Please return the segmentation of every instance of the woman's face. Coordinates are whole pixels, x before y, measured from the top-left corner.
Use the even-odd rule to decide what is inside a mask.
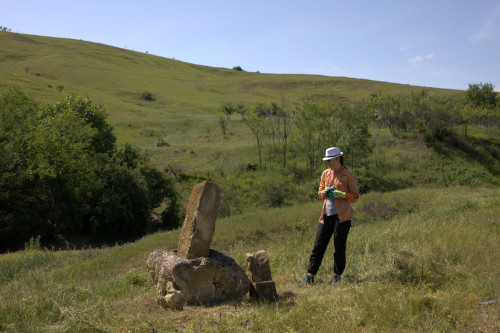
[[[326,161],[327,164],[329,168],[335,169],[339,169],[337,168],[340,167],[340,157],[336,157]]]

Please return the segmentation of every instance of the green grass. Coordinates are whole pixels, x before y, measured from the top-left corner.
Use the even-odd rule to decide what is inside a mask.
[[[231,303],[210,307],[187,306],[183,311],[163,310],[154,300],[155,291],[144,264],[148,254],[158,248],[169,250],[177,247],[178,231],[155,233],[134,243],[109,248],[57,251],[31,249],[0,255],[0,330],[8,332],[153,332],[185,331],[190,332],[235,332],[239,331],[274,332],[279,331],[302,332],[311,331],[328,332],[332,330],[355,332],[359,331],[494,332],[500,329],[499,304],[479,305],[480,301],[499,299],[498,288],[500,284],[500,221],[500,194],[497,189],[452,187],[443,189],[422,188],[364,195],[355,206],[355,216],[348,242],[348,263],[342,284],[331,286],[327,283],[333,267],[332,256],[333,246],[329,248],[315,286],[301,287],[297,284],[305,272],[321,207],[320,201],[285,208],[262,210],[218,220],[213,245],[234,257],[245,268],[245,253],[263,249],[269,253],[273,276],[281,299],[275,304],[256,303],[247,298],[235,306]]]
[[[242,103],[248,106],[261,102],[280,102],[282,97],[289,103],[301,103],[305,100],[339,100],[355,104],[375,93],[383,93],[395,95],[408,95],[423,88],[413,86],[341,77],[330,77],[314,75],[292,75],[253,73],[223,68],[213,68],[84,41],[0,32],[0,41],[2,52],[0,56],[0,89],[16,84],[40,102],[54,103],[71,93],[92,97],[96,103],[104,104],[107,108],[111,123],[115,128],[119,144],[130,142],[152,151],[161,167],[169,160],[183,170],[196,161],[189,155],[194,142],[198,148],[195,152],[206,151],[206,147],[229,148],[228,153],[242,146],[247,147],[254,142],[246,139],[252,135],[247,129],[236,121],[229,124],[229,131],[233,133],[225,138],[220,134],[218,107],[224,103]],[[427,88],[433,95],[460,98],[464,91]],[[170,150],[154,148],[158,139],[165,140],[171,144]],[[141,98],[144,91],[152,92],[155,101],[146,101]],[[29,72],[24,71],[27,64]],[[58,86],[64,87],[60,92]]]
[[[118,139],[118,144],[131,143],[149,152],[158,168],[205,178],[224,183],[228,174],[239,173],[245,165],[258,163],[257,149],[250,130],[243,124],[239,115],[234,115],[228,125],[228,134],[223,136],[218,121],[221,114],[217,108],[226,102],[241,103],[249,106],[259,102],[280,102],[282,97],[291,105],[308,101],[338,100],[357,105],[374,93],[380,93],[403,96],[419,91],[421,87],[358,79],[312,75],[292,75],[253,73],[223,68],[213,68],[85,41],[0,32],[0,41],[3,51],[0,57],[0,88],[15,84],[33,96],[35,100],[44,103],[55,103],[71,93],[92,97],[95,102],[105,104]],[[487,163],[479,164],[462,156],[447,157],[432,151],[420,142],[396,139],[383,131],[376,165],[373,156],[363,171],[372,170],[381,171],[383,175],[375,175],[377,188],[387,190],[429,183],[433,186],[465,185],[478,173],[477,186],[489,186],[499,184],[498,175],[490,178],[490,170],[485,170]],[[465,91],[427,88],[431,96],[460,99]],[[304,169],[304,162],[290,154],[289,164]],[[144,91],[153,92],[154,101],[146,101],[141,98]],[[182,188],[184,198],[189,197],[190,185]],[[170,146],[156,147],[156,141],[166,141]],[[464,165],[453,165],[457,157]],[[470,128],[471,135],[477,135],[477,130]],[[360,170],[355,162],[354,171]],[[24,71],[27,64],[29,72]],[[431,172],[422,172],[429,168]],[[64,87],[60,92],[58,86]]]

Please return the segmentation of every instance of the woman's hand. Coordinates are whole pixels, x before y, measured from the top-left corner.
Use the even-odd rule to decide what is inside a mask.
[[[346,193],[338,190],[337,190],[330,192],[332,193],[334,198],[336,199],[338,198],[342,198],[342,199],[346,198]],[[330,198],[330,195],[329,196]]]
[[[327,195],[332,192],[333,188],[334,187],[327,187],[323,190],[323,194]]]

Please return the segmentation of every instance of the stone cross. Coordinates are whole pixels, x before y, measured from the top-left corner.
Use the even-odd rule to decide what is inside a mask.
[[[178,249],[178,255],[183,258],[190,259],[201,257],[208,257],[213,235],[215,230],[215,223],[220,202],[222,190],[220,186],[215,183],[206,181],[194,186],[191,193],[186,211],[186,216],[180,234]]]

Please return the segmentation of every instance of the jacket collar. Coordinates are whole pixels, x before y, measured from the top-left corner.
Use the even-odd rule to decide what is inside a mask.
[[[330,172],[337,176],[343,174],[345,171],[345,167],[343,166],[342,165],[338,172],[334,172],[336,171],[334,170],[330,168],[329,167]]]

